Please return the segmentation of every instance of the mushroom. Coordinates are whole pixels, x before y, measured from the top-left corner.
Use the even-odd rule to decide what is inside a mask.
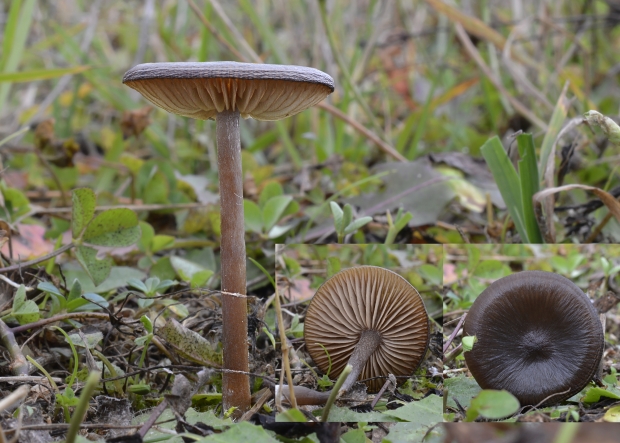
[[[522,271],[495,281],[480,294],[471,307],[464,323],[464,334],[478,338],[471,351],[464,352],[467,366],[482,389],[504,389],[515,395],[522,405],[550,405],[571,397],[585,387],[595,374],[602,356],[604,345],[604,333],[597,313],[587,296],[570,280],[560,275],[539,271]]]
[[[327,372],[331,363],[330,377],[337,377],[348,363],[353,369],[340,389],[340,394],[347,391],[359,378],[368,379],[365,383],[370,392],[377,392],[385,382],[379,378],[392,374],[396,376],[409,376],[415,371],[426,354],[429,340],[429,320],[422,300],[416,289],[406,280],[395,272],[375,266],[361,266],[344,270],[334,275],[319,287],[308,308],[305,318],[304,329],[306,347],[315,363],[323,372]]]
[[[205,63],[148,63],[135,66],[124,75],[123,83],[139,92],[155,105],[172,113],[197,119],[216,119],[221,212],[221,276],[223,331],[223,363],[225,369],[238,372],[224,372],[222,389],[224,409],[236,406],[241,413],[250,408],[250,400],[247,334],[246,285],[246,265],[242,167],[241,162],[239,121],[241,116],[262,120],[277,120],[296,114],[321,101],[334,90],[333,78],[321,71],[307,67],[228,62],[209,62]]]

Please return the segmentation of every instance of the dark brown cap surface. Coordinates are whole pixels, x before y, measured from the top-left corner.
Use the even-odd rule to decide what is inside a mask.
[[[386,269],[372,266],[362,266],[344,270],[331,277],[320,287],[311,302],[306,314],[304,327],[306,347],[312,358],[323,372],[328,372],[329,361],[322,345],[328,351],[332,364],[330,378],[336,378],[345,367],[363,331],[377,331],[381,337],[381,344],[371,356],[361,372],[360,379],[364,379],[392,374],[399,376],[410,376],[419,365],[427,350],[429,337],[429,320],[421,297],[412,285],[399,275]],[[384,383],[385,378],[366,381],[369,391],[378,391]]]
[[[123,77],[123,83],[136,90],[155,105],[175,114],[203,120],[214,118],[218,112],[238,110],[244,118],[250,117],[260,120],[278,120],[298,113],[320,102],[334,90],[334,82],[330,76],[316,69],[298,66],[225,62],[205,62],[203,63],[150,63],[137,65],[129,70]]]
[[[481,293],[470,309],[464,324],[464,335],[476,336],[477,340],[472,350],[464,353],[467,366],[482,389],[505,389],[517,397],[522,405],[537,405],[544,400],[544,404],[554,404],[572,396],[584,388],[594,375],[602,355],[604,344],[604,333],[596,311],[587,296],[573,283],[565,277],[552,273],[537,271],[523,271],[497,280]]]

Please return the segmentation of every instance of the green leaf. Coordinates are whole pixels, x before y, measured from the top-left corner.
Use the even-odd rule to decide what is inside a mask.
[[[95,194],[90,188],[81,188],[73,190],[72,194],[72,235],[74,239],[78,239],[84,229],[92,219],[94,215],[96,206],[96,199]]]
[[[456,377],[444,379],[444,389],[448,391],[448,395],[447,406],[453,408],[457,409],[457,405],[454,399],[456,399],[462,407],[467,408],[469,407],[471,400],[481,392],[481,388],[473,378],[464,376],[458,376]]]
[[[467,417],[466,421],[470,422],[475,420],[479,416],[489,419],[498,420],[511,416],[519,410],[520,406],[519,402],[514,395],[505,390],[482,390],[471,402],[470,406],[467,411]]]
[[[149,334],[153,333],[153,325],[149,317],[145,315],[143,315],[140,319],[140,321],[143,325],[145,329]]]
[[[265,268],[265,267],[253,258],[252,257],[248,257],[248,261],[249,260],[266,276],[274,289],[276,288],[275,282],[273,277],[272,276]]]
[[[153,227],[148,223],[141,221],[140,220],[139,224],[141,232],[141,237],[138,242],[138,246],[141,251],[153,253],[152,246],[152,242],[155,236]]]
[[[355,232],[359,229],[372,221],[372,217],[368,216],[366,216],[355,220],[347,226],[346,227],[343,234],[347,235]]]
[[[347,203],[343,208],[342,227],[343,230],[348,226],[350,225],[353,219],[353,209],[351,205],[352,204]]]
[[[213,275],[213,271],[207,269],[202,271],[197,272],[191,277],[190,281],[190,285],[191,289],[202,287],[206,284],[209,279]]]
[[[242,422],[234,425],[224,432],[219,434],[215,433],[201,439],[200,443],[245,443],[249,442],[256,443],[279,443],[279,441],[262,427],[253,425],[247,422]]]
[[[281,219],[284,212],[289,204],[292,200],[292,196],[277,196],[269,199],[265,204],[262,211],[263,225],[264,232],[270,231],[273,226]]]
[[[254,232],[259,233],[259,234],[263,232],[263,219],[261,210],[257,204],[250,200],[244,199],[244,215],[245,229]]]
[[[476,341],[476,336],[466,336],[462,338],[462,343],[464,353],[465,352],[471,351]]]
[[[196,263],[180,257],[172,256],[170,259],[171,264],[181,279],[188,282],[192,281],[196,274],[199,274],[195,282],[200,282],[204,279],[203,285],[213,273],[213,272]]]
[[[328,257],[327,260],[327,276],[328,278],[332,276],[341,270],[341,263],[339,257]]]
[[[281,196],[284,194],[281,184],[278,182],[270,182],[265,185],[260,195],[258,205],[262,208],[264,207],[268,200],[274,197]]]
[[[20,285],[15,294],[12,306],[12,315],[21,325],[35,322],[39,319],[40,315],[38,306],[34,301],[26,299],[26,291],[24,285]]]
[[[65,337],[65,341],[79,347],[86,347],[89,349],[95,348],[100,341],[103,340],[103,334],[100,330],[95,330],[90,332],[83,332],[81,335],[77,333],[72,333]],[[83,336],[85,340],[82,339],[82,335]]]
[[[414,401],[394,410],[389,410],[384,413],[403,421],[418,423],[419,425],[427,427],[436,423],[442,421],[442,398],[436,395],[430,395],[418,401]]]
[[[503,263],[497,260],[486,260],[479,263],[474,272],[473,276],[480,278],[489,280],[493,280],[498,279],[505,276],[509,269],[507,269]]]
[[[85,293],[79,298],[72,301],[66,305],[68,312],[81,312],[97,310],[110,306],[109,305],[108,301],[101,296],[97,294],[93,293]]]
[[[340,438],[346,443],[366,443],[367,439],[366,440],[366,435],[363,429],[353,429],[343,434]]]
[[[127,281],[128,285],[140,291],[145,294],[149,291],[148,290],[145,284],[141,281],[137,279],[133,278],[132,278]]]
[[[297,409],[288,409],[276,415],[275,420],[277,422],[296,422],[303,423],[307,422],[307,419],[303,413]]]
[[[329,417],[330,421],[335,422],[391,422],[398,421],[393,417],[385,413],[375,411],[367,412],[357,412],[345,407],[331,406]],[[321,416],[323,409],[313,410],[312,413],[316,416]]]
[[[436,286],[441,286],[443,283],[443,270],[442,266],[436,266],[428,264],[424,264],[418,267],[417,271],[427,282]]]
[[[522,134],[517,137],[518,150],[521,158],[518,164],[521,186],[522,203],[524,222],[524,226],[527,232],[530,243],[543,243],[542,237],[534,214],[533,195],[539,191],[540,184],[536,159],[536,155],[533,140],[531,134]]]
[[[585,403],[595,403],[600,401],[601,397],[614,399],[616,400],[620,400],[620,390],[612,387],[603,388],[599,387],[593,387],[588,389],[587,389],[586,393],[582,400]]]
[[[51,283],[49,282],[40,282],[37,287],[37,289],[57,296],[63,296],[64,299],[64,297],[58,288]]]
[[[109,256],[101,260],[97,259],[97,250],[93,248],[85,246],[76,246],[76,257],[95,285],[98,286],[109,276],[113,261]]]
[[[331,211],[333,215],[334,219],[334,226],[337,232],[337,233],[341,233],[343,228],[342,223],[344,213],[340,206],[339,207],[338,203],[332,201],[330,204]]]
[[[523,243],[528,243],[529,239],[525,230],[522,206],[521,188],[520,179],[516,171],[506,153],[498,137],[496,136],[487,141],[481,148],[481,152],[490,169],[506,205],[509,213],[521,238]]]
[[[604,421],[609,422],[620,422],[620,406],[614,406],[609,409],[606,412],[603,418]]]
[[[394,225],[394,229],[396,233],[400,232],[408,223],[413,217],[413,215],[409,212],[407,212],[401,215],[401,214],[400,210],[396,218]]]
[[[67,298],[67,302],[70,302],[76,299],[79,299],[82,293],[82,290],[81,285],[78,279],[75,279],[71,287],[69,294]]]
[[[152,253],[156,253],[166,248],[174,243],[175,237],[167,235],[157,235],[152,239],[151,246]]]
[[[137,216],[134,211],[124,208],[118,208],[105,211],[97,215],[87,227],[83,236],[83,240],[87,243],[100,246],[117,247],[122,247],[129,246],[137,242],[141,238],[141,233]]]

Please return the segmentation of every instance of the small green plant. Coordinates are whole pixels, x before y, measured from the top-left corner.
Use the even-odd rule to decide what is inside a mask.
[[[63,312],[79,312],[99,310],[108,306],[110,304],[101,296],[94,293],[82,293],[82,288],[79,280],[75,279],[68,294],[63,295],[60,289],[49,282],[42,282],[36,287],[51,297],[51,304],[50,315],[54,315]]]
[[[12,309],[0,319],[3,321],[12,317],[19,323],[23,325],[37,321],[40,316],[39,308],[35,302],[35,301],[26,299],[26,289],[24,285],[20,285],[15,294],[12,305]]]
[[[497,136],[490,139],[481,147],[481,151],[491,171],[506,205],[509,213],[520,236],[523,243],[542,243],[543,241],[534,212],[533,196],[539,191],[540,183],[532,134],[521,134],[516,137],[520,159],[518,163],[518,172],[514,167]]]
[[[143,282],[137,279],[133,278],[127,281],[128,286],[138,290],[147,298],[140,298],[136,300],[137,304],[142,308],[150,307],[155,301],[152,297],[158,296],[164,293],[168,289],[178,283],[178,282],[171,280],[160,281],[159,277],[152,277],[147,279]],[[161,300],[162,304],[167,304],[168,300]]]
[[[144,315],[139,319],[145,330],[145,335],[135,338],[134,343],[138,346],[143,346],[142,352],[140,358],[138,365],[138,368],[142,368],[148,351],[148,348],[154,336],[154,332],[153,325],[149,317]],[[128,391],[135,394],[144,395],[150,392],[150,385],[143,383],[139,383],[139,377],[137,374],[128,388]]]
[[[293,200],[293,196],[285,195],[281,185],[277,182],[269,182],[263,189],[259,198],[258,204],[250,200],[244,199],[245,230],[257,233],[264,239],[274,239],[281,236],[295,226],[295,224],[290,224],[278,227],[277,223],[287,216],[295,213],[299,211],[299,204]]]
[[[338,239],[338,243],[343,243],[345,236],[356,232],[356,231],[372,221],[372,217],[368,216],[362,217],[357,219],[353,219],[353,207],[349,204],[345,204],[344,208],[342,208],[335,202],[330,202],[330,206],[334,220],[334,225]]]
[[[409,212],[404,212],[402,208],[399,208],[397,214],[393,220],[390,211],[387,211],[388,231],[384,244],[388,245],[393,244],[397,234],[404,228],[413,217],[413,215]]]

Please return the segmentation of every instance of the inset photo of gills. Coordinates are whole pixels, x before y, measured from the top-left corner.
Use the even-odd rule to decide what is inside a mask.
[[[425,433],[435,424],[441,421],[442,388],[441,357],[442,317],[441,294],[443,263],[443,247],[432,245],[278,245],[276,249],[276,273],[278,292],[281,298],[281,319],[265,317],[265,347],[278,350],[285,340],[288,351],[274,369],[274,377],[280,379],[280,386],[274,386],[275,404],[289,405],[296,403],[298,407],[324,420],[344,422],[399,422],[393,430]],[[283,326],[276,335],[276,323]],[[277,310],[269,310],[277,317]]]
[[[620,390],[618,386],[618,301],[620,261],[620,245],[449,245],[445,247],[443,301],[445,322],[444,339],[444,417],[447,422],[503,420],[509,421],[566,422],[618,421],[620,416]]]

